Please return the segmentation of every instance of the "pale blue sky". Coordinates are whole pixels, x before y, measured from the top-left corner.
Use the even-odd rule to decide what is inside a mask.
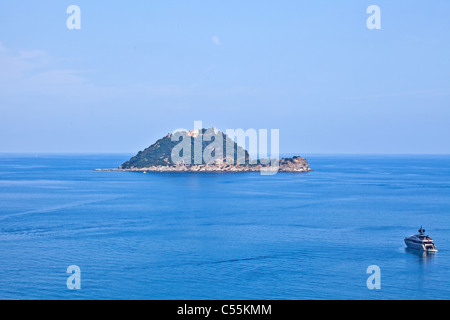
[[[205,127],[232,128],[279,128],[281,153],[450,153],[450,0],[368,1],[363,0],[327,1],[222,1],[215,0],[187,1],[30,1],[17,0],[0,2],[0,152],[135,152],[153,143],[156,139],[177,128],[192,128],[194,120],[202,120]],[[368,30],[366,8],[372,4],[380,5],[382,13],[382,30]],[[68,30],[66,8],[73,3],[81,7],[82,30]]]

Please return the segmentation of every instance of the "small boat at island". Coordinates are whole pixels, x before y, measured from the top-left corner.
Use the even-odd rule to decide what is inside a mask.
[[[429,236],[425,234],[425,229],[421,228],[417,231],[420,233],[413,235],[412,235],[404,239],[405,243],[409,249],[410,248],[416,250],[428,252],[437,252],[436,247],[434,243],[434,240],[429,237]]]

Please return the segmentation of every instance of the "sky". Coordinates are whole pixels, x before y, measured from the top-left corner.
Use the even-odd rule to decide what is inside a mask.
[[[450,154],[450,1],[389,0],[245,1],[230,0],[150,1],[17,0],[0,2],[0,153],[136,153],[177,128],[191,129],[196,121],[202,121],[204,126],[224,129],[280,129],[280,153],[309,154],[313,153]],[[378,5],[381,10],[381,30],[369,30],[366,25],[368,5]],[[69,30],[66,25],[69,5],[79,5],[81,12],[81,30]]]

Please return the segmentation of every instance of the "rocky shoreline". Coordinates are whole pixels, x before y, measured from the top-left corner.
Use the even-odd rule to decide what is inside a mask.
[[[267,171],[290,172],[307,172],[311,171],[308,163],[305,158],[297,156],[292,158],[286,158],[280,159],[278,168],[260,164],[251,165],[247,164],[243,165],[218,164],[192,165],[184,165],[182,164],[178,165],[166,166],[158,165],[160,166],[139,167],[108,169],[94,169],[94,171],[117,171],[140,172],[262,172]]]
[[[199,129],[188,131],[178,131],[173,134],[169,133],[144,150],[140,151],[134,156],[115,169],[93,169],[98,171],[156,172],[258,172],[269,175],[279,172],[307,172],[311,171],[305,158],[297,156],[291,158],[273,159],[259,159],[255,161],[251,160],[249,153],[234,141],[238,134],[233,133],[233,138],[213,127],[209,129]]]

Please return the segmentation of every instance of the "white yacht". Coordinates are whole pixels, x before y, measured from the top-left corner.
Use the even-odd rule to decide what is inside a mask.
[[[412,249],[429,252],[437,252],[434,242],[428,235],[425,235],[425,231],[426,230],[421,227],[418,231],[419,233],[406,238],[404,240],[407,247]]]

